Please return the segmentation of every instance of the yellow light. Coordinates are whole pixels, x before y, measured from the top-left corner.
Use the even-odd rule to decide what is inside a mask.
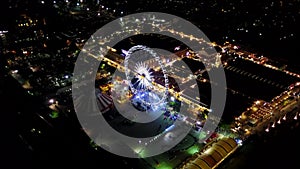
[[[252,107],[252,109],[255,113],[258,109],[257,107]]]

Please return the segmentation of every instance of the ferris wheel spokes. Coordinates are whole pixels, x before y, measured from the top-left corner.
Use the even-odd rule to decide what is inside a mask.
[[[146,105],[157,106],[165,102],[168,95],[169,82],[167,74],[165,68],[156,52],[149,48],[141,45],[137,45],[129,49],[128,53],[125,58],[124,64],[125,66],[125,72],[127,83],[128,83],[130,92],[134,95],[134,98],[138,97],[142,103]],[[131,56],[135,51],[141,51],[139,50],[145,51],[153,57],[154,57],[161,71],[161,73],[154,72],[154,69],[150,69],[148,65],[147,65],[145,61],[134,62],[133,61],[134,65],[128,63]],[[156,83],[161,77],[163,77],[163,83],[160,84]]]

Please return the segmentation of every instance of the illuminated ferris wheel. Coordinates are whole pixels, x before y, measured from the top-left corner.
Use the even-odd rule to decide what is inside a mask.
[[[133,99],[138,99],[143,105],[148,106],[154,108],[162,104],[164,104],[168,94],[169,83],[167,74],[165,68],[156,52],[149,48],[141,45],[137,45],[129,49],[124,61],[125,69],[125,73],[127,82],[130,91],[133,95]],[[142,51],[148,53],[156,63],[160,70],[160,73],[155,72],[154,70],[150,68],[146,61],[142,61],[130,62],[130,59],[133,53],[138,51]]]
[[[131,82],[131,87],[133,87],[133,90],[138,90],[151,89],[153,88],[154,78],[150,69],[145,63],[141,62],[137,63],[136,63],[134,72],[136,73],[135,77],[135,81],[133,85]]]

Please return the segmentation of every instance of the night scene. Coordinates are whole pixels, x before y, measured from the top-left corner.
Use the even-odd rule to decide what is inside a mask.
[[[300,168],[298,161],[300,126],[300,68],[298,42],[299,38],[300,0],[126,0],[122,1],[92,0],[3,0],[0,6],[0,73],[1,123],[3,125],[1,159],[1,168],[62,169],[72,168],[85,169],[233,169]]]

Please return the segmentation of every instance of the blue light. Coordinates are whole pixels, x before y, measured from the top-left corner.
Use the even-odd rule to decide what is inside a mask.
[[[240,139],[235,139],[235,141],[236,141],[238,145],[242,145],[243,141]]]
[[[165,133],[166,132],[170,130],[175,127],[175,124],[172,125],[165,129]]]

